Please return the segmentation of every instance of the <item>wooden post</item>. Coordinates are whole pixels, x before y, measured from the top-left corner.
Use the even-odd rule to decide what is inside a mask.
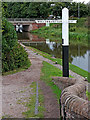
[[[69,54],[68,56],[69,52],[69,40],[68,27],[69,29],[68,23],[69,13],[67,8],[63,8],[65,9],[62,9],[62,42],[63,40],[62,47],[62,55],[63,63],[62,61],[63,67],[63,77],[69,77]]]

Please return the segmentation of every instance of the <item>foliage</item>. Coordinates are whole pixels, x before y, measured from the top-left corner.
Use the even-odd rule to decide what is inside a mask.
[[[22,67],[28,64],[29,64],[28,55],[26,52],[23,47],[18,44],[17,37],[16,33],[14,29],[14,26],[10,23],[4,18],[2,20],[2,72],[11,71],[9,70],[14,70],[14,69]]]
[[[8,2],[4,4],[4,9],[5,9],[5,11],[6,11],[6,8],[7,8],[7,12],[5,12],[5,15],[7,18],[40,18],[41,17],[41,18],[44,18],[44,19],[47,18],[49,15],[53,14],[54,16],[62,16],[62,8],[67,7],[70,10],[70,16],[78,17],[78,3],[75,2],[30,2],[28,3],[28,2]],[[79,6],[80,6],[80,17],[85,17],[85,16],[88,16],[89,10],[88,10],[88,5],[84,4],[84,3],[79,3]],[[51,4],[55,4],[55,6],[52,6]],[[5,4],[7,4],[7,7],[6,6]]]
[[[50,3],[46,3],[48,4],[44,3],[39,2],[41,3],[28,2],[30,3],[26,2],[21,3],[23,2],[17,3],[19,2],[16,3],[7,3],[8,7],[7,9],[8,13],[9,14],[5,17],[10,18],[31,18],[29,17],[35,18],[39,17],[40,19],[40,16],[45,18],[46,17],[48,16],[48,10],[50,6]]]
[[[4,18],[2,20],[2,37],[3,41],[2,44],[2,48],[3,52],[6,51],[10,50],[17,42],[17,37],[16,33],[14,29],[14,26],[10,23]]]
[[[7,6],[8,6],[6,2],[2,2],[2,9],[1,7],[2,11],[2,16],[5,17],[8,15]]]
[[[28,64],[19,68],[16,68],[12,71],[13,70],[6,72],[1,73],[4,75],[4,76],[17,73],[18,72],[24,71],[25,70],[29,68],[31,64],[29,60],[28,63]]]

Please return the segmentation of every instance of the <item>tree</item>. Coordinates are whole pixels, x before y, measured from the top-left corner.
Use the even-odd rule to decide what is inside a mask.
[[[72,15],[76,17],[78,17],[78,3],[74,2],[28,2],[30,3],[26,2],[7,2],[9,3],[5,3],[4,7],[5,11],[5,16],[8,18],[31,18],[29,17],[34,18],[38,18],[43,17],[41,18],[46,18],[49,16],[47,15],[53,14],[55,16],[62,16],[62,8],[67,7],[70,11],[70,16],[72,16]],[[88,8],[87,5],[83,3],[79,3],[80,7],[80,16],[82,17],[87,16],[88,12]],[[55,6],[51,6],[51,4],[55,4]]]

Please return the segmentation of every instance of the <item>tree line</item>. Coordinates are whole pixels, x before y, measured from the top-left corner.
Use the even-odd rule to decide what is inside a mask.
[[[5,13],[5,17],[8,18],[40,18],[40,17],[45,19],[49,17],[49,15],[60,16],[61,18],[62,14],[62,8],[67,7],[69,10],[70,16],[77,17],[78,17],[78,9],[79,7],[80,17],[84,17],[88,16],[89,11],[88,6],[88,4],[81,3],[71,2],[6,2],[8,3],[3,3],[4,10],[6,11]]]

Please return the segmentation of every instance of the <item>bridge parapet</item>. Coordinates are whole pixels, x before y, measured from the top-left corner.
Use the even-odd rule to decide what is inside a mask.
[[[32,21],[39,20],[43,20],[43,18],[7,18],[8,21]]]

